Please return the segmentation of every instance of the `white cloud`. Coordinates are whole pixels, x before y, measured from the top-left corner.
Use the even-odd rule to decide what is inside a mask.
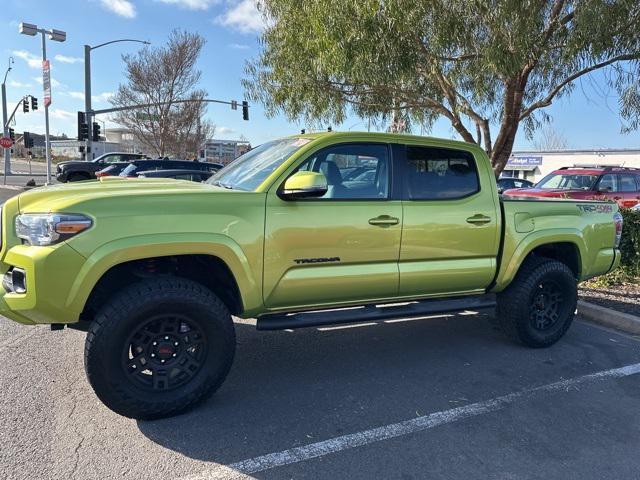
[[[27,83],[23,83],[18,81],[12,80],[11,80],[8,82],[9,86],[17,88],[28,88],[32,86],[31,84]]]
[[[15,50],[11,52],[15,56],[23,60],[27,63],[30,68],[38,69],[42,69],[42,61],[41,57],[25,50]]]
[[[219,3],[219,0],[155,0],[162,3],[174,5],[192,10],[207,10],[211,6],[215,4]]]
[[[104,92],[96,95],[92,95],[92,101],[98,103],[105,103],[115,94],[112,92]],[[84,92],[78,91],[69,91],[64,93],[72,98],[84,101],[85,97]]]
[[[222,25],[243,33],[260,33],[265,27],[263,16],[258,10],[254,0],[237,0],[232,2],[224,13],[216,18],[215,22]]]
[[[95,102],[101,103],[105,103],[115,94],[112,92],[104,92],[97,95],[92,95],[92,100]],[[84,93],[82,97],[84,100]]]
[[[62,109],[54,108],[49,111],[50,116],[53,118],[63,120],[69,119],[76,118],[77,113],[70,112]]]
[[[223,126],[216,126],[215,133],[219,135],[229,135],[235,133],[235,130],[231,128]]]
[[[229,47],[234,49],[245,50],[250,48],[249,45],[244,44],[232,43],[228,45]]]
[[[136,10],[134,4],[127,0],[100,0],[100,1],[104,8],[120,16],[127,18],[134,18],[136,15]]]
[[[83,59],[78,57],[71,57],[63,55],[58,54],[53,58],[58,61],[64,63],[75,64],[73,63],[83,62]]]
[[[66,92],[66,94],[73,98],[77,99],[84,100],[84,94],[83,92],[75,91],[68,91],[70,92]]]

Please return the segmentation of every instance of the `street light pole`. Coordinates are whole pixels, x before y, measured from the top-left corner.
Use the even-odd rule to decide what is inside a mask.
[[[9,65],[5,73],[3,82],[1,86],[2,105],[3,123],[3,136],[6,137],[9,135],[9,128],[7,114],[6,86],[6,79],[8,74],[12,68],[13,58],[9,56]],[[6,186],[7,176],[10,172],[10,149],[4,148],[4,178],[3,182]]]
[[[51,184],[51,157],[49,131],[49,116],[48,112],[51,99],[50,92],[50,77],[45,78],[45,63],[47,59],[46,52],[46,40],[45,35],[49,35],[49,38],[54,41],[64,42],[66,39],[66,33],[60,30],[39,28],[35,25],[23,22],[19,24],[19,33],[35,37],[40,32],[42,40],[43,81],[45,116],[45,131],[46,167],[47,177],[46,184]]]
[[[107,42],[94,46],[84,45],[84,65],[85,87],[85,120],[87,124],[87,138],[85,144],[85,160],[89,161],[94,158],[92,144],[93,114],[91,100],[91,51],[96,49],[113,43],[126,42],[134,42],[149,45],[151,42],[134,39],[120,39]]]
[[[49,125],[49,104],[45,98],[44,102],[45,120],[45,145],[46,167],[46,183],[48,186],[51,182],[51,153],[50,148]],[[45,31],[41,29],[42,49],[42,56],[43,64],[47,60],[46,53],[46,46]],[[43,77],[43,91],[46,91],[46,86]]]
[[[92,109],[91,100],[91,72],[90,57],[91,47],[88,45],[84,45],[84,60],[85,92],[85,120],[87,123],[88,129],[88,133],[85,145],[85,152],[84,156],[86,161],[93,159],[92,144],[92,122],[91,113]],[[91,158],[89,155],[91,151]]]

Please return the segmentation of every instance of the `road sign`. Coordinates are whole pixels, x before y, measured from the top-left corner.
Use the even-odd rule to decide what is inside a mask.
[[[0,140],[0,147],[7,149],[11,148],[13,145],[13,140],[10,139],[12,138],[6,137],[1,137]]]
[[[44,99],[44,103],[47,108],[51,103],[51,92],[50,69],[50,65],[49,60],[44,60],[42,65],[43,79]]]

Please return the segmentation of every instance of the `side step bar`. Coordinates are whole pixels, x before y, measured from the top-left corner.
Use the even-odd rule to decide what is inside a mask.
[[[493,308],[496,304],[495,295],[491,294],[451,298],[415,301],[407,303],[393,304],[374,304],[357,307],[348,307],[344,308],[293,313],[278,313],[261,315],[257,319],[257,330],[274,330],[291,329],[377,320],[404,317],[410,317],[464,310],[476,310]]]

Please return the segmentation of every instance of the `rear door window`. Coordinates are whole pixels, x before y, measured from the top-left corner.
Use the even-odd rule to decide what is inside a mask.
[[[472,195],[480,190],[479,180],[475,160],[471,153],[459,150],[429,147],[407,146],[406,151],[405,173],[404,178],[404,195],[410,200],[448,200],[462,198]]]
[[[613,174],[604,174],[601,178],[598,184],[598,190],[605,192],[605,191],[612,192],[619,192],[618,180],[617,175]]]
[[[620,174],[619,177],[620,192],[634,192],[638,191],[638,186],[636,182],[636,175],[630,174]]]

